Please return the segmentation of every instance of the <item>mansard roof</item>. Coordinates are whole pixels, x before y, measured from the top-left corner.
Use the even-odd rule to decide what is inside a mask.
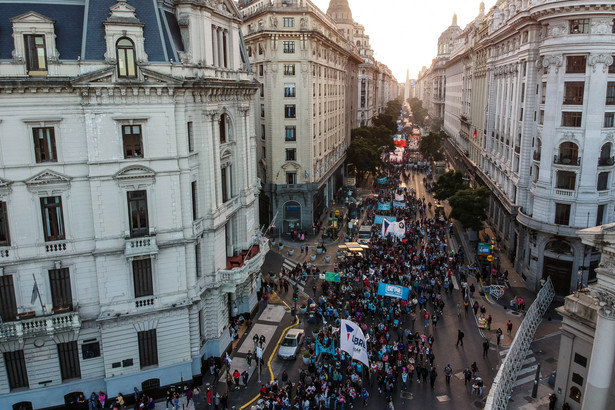
[[[76,60],[79,56],[83,60],[103,61],[106,49],[104,23],[109,17],[111,8],[118,0],[97,0],[86,9],[86,0],[49,0],[42,3],[11,1],[0,1],[0,59],[13,59],[11,54],[14,49],[13,31],[11,19],[30,13],[35,13],[45,18],[55,21],[56,47],[60,55],[60,60]],[[179,28],[174,13],[165,10],[152,1],[129,2],[128,4],[136,9],[136,17],[144,25],[145,49],[150,62],[179,61],[176,51],[183,51]]]

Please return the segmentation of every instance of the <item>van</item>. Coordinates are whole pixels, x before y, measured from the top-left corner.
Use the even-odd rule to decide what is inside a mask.
[[[365,244],[369,243],[371,236],[372,225],[363,225],[359,230],[357,242],[360,244]]]

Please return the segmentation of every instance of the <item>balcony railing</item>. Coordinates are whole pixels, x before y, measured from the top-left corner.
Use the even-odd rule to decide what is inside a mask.
[[[153,255],[158,253],[158,249],[155,236],[149,236],[147,237],[142,237],[132,238],[126,239],[125,248],[125,256],[128,257],[142,256],[149,255]]]
[[[578,157],[574,158],[574,157],[565,156],[561,156],[555,155],[554,158],[554,164],[566,165],[573,166],[579,166],[580,164],[580,158]]]
[[[220,274],[219,279],[223,285],[229,285],[234,286],[243,283],[247,279],[250,274],[259,270],[262,264],[264,256],[269,250],[269,243],[265,240],[261,240],[258,244],[254,245],[251,250],[243,255],[227,258],[227,269],[218,271]],[[228,260],[229,259],[233,261],[232,265]]]
[[[39,336],[51,336],[57,333],[72,331],[79,331],[81,324],[78,312],[69,312],[67,313],[55,314],[9,322],[4,323],[0,330],[0,342]]]
[[[569,190],[557,188],[555,190],[555,194],[561,196],[571,197],[573,196],[575,191],[573,190]]]
[[[599,158],[598,161],[598,166],[611,166],[615,164],[615,157],[608,157],[606,158]]]

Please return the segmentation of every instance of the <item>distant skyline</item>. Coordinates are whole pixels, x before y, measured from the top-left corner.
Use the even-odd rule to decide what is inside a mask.
[[[390,68],[398,82],[405,82],[407,68],[410,78],[416,78],[423,65],[429,67],[437,52],[437,40],[441,33],[452,24],[453,14],[457,13],[457,23],[462,29],[478,15],[481,0],[435,0],[427,1],[405,0],[348,0],[354,21],[364,26],[376,59]],[[310,0],[325,13],[331,0]],[[485,0],[485,13],[495,4],[496,0]]]

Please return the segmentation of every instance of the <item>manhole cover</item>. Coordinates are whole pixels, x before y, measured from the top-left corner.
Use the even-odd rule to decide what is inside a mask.
[[[482,409],[484,407],[484,403],[482,401],[478,401],[478,400],[473,403],[476,408],[480,408]]]
[[[413,399],[413,393],[409,392],[401,392],[400,395],[400,397],[404,399],[411,400]]]

